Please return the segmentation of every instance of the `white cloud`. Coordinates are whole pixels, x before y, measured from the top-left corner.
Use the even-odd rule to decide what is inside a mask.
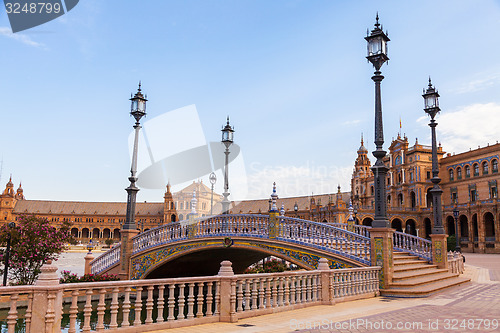
[[[342,125],[355,125],[362,122],[362,120],[360,119],[354,119],[356,120],[351,120],[343,122]]]
[[[34,41],[28,36],[24,34],[16,33],[12,33],[11,29],[7,27],[0,27],[0,35],[7,36],[5,37],[11,38],[29,46],[41,48],[46,48],[44,44]]]
[[[465,94],[480,91],[494,86],[500,82],[500,72],[494,72],[492,73],[481,73],[477,75],[478,79],[469,80],[455,88],[451,90],[459,94]]]
[[[272,192],[272,184],[276,181],[278,194],[280,197],[303,196],[312,194],[336,193],[338,184],[340,184],[342,192],[350,191],[350,181],[352,173],[352,166],[346,167],[341,167],[325,165],[317,165],[313,162],[308,161],[303,166],[264,166],[259,163],[254,163],[250,165],[250,171],[248,175],[249,193],[248,197],[256,199],[269,197]]]
[[[469,148],[476,149],[478,145],[483,147],[489,144],[495,144],[500,138],[500,127],[497,125],[500,124],[500,105],[495,103],[489,103],[487,104],[475,104],[464,107],[455,111],[443,113],[436,119],[438,123],[437,130],[438,141],[442,142],[443,148],[446,152],[454,153],[461,153],[469,150]],[[422,117],[417,121],[428,124],[428,117]]]

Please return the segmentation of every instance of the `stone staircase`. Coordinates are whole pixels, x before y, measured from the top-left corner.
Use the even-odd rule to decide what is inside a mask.
[[[459,277],[459,274],[450,273],[447,269],[438,269],[437,266],[430,263],[406,252],[393,252],[393,259],[394,270],[393,275],[393,282],[386,288],[380,290],[381,295],[385,296],[402,297],[426,297],[431,295],[446,288],[457,286],[470,281],[470,279]]]

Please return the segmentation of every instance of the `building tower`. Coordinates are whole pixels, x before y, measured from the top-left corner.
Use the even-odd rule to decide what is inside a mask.
[[[163,219],[164,223],[169,223],[178,221],[177,220],[177,216],[175,206],[173,199],[173,196],[171,192],[171,187],[170,182],[168,182],[164,196],[164,214]]]

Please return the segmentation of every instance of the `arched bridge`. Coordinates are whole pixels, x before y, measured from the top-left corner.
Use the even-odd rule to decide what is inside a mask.
[[[327,258],[331,268],[342,268],[370,266],[370,247],[369,228],[357,225],[332,225],[282,216],[233,214],[192,219],[164,225],[142,233],[133,238],[133,248],[130,264],[130,278],[134,279],[204,275],[212,275],[217,273],[221,261],[228,260],[232,262],[235,273],[240,273],[251,264],[270,255],[284,259],[306,269],[316,269],[320,257]],[[98,274],[106,272],[117,273],[121,249],[119,245],[94,260],[91,264],[92,273]]]

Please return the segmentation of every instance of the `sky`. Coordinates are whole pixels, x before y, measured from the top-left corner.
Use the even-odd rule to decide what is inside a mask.
[[[1,128],[0,135],[2,164],[0,181],[2,188],[11,175],[16,188],[21,181],[26,199],[86,201],[125,201],[130,171],[129,137],[134,122],[130,115],[130,93],[135,93],[139,80],[148,97],[146,121],[183,107],[195,105],[206,143],[219,142],[227,115],[235,129],[234,140],[241,150],[238,172],[229,171],[230,199],[266,198],[272,193],[272,182],[276,183],[280,197],[337,192],[337,185],[349,192],[351,175],[362,132],[369,152],[374,150],[374,101],[373,66],[366,61],[366,31],[373,28],[376,12],[391,41],[388,45],[389,62],[382,67],[382,103],[386,149],[400,130],[408,137],[410,143],[430,144],[430,131],[423,107],[422,89],[427,87],[429,75],[441,95],[437,134],[445,152],[458,153],[497,142],[500,137],[500,42],[500,1],[485,0],[421,1],[232,0],[118,1],[81,0],[70,12],[48,23],[13,34],[5,10],[0,7],[0,102]],[[157,189],[140,189],[137,201],[162,202],[165,183]],[[164,141],[166,145],[175,145],[190,138],[179,135]],[[222,193],[222,177],[218,177],[216,191]],[[188,124],[172,124],[173,128],[189,128]],[[207,174],[196,177],[208,184]],[[173,188],[178,190],[192,180]]]

